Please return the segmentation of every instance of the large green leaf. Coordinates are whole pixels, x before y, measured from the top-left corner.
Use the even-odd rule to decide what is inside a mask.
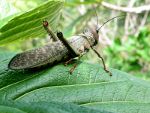
[[[0,102],[0,112],[3,113],[7,113],[5,112],[10,113],[111,113],[113,112],[109,112],[102,110],[97,110],[90,108],[77,105],[71,103],[67,103],[53,102],[31,102],[33,103],[18,102],[7,101],[5,102]]]
[[[136,78],[128,74],[115,69],[111,69],[113,76],[111,77],[98,65],[81,62],[75,70],[71,76],[68,71],[72,65],[65,67],[64,65],[60,64],[52,67],[48,67],[44,69],[40,69],[36,71],[17,71],[7,70],[7,65],[10,59],[14,55],[13,53],[1,52],[0,55],[0,60],[1,64],[0,69],[0,100],[4,101],[8,100],[12,100],[15,102],[26,102],[30,103],[43,102],[41,101],[48,102],[54,101],[57,102],[74,103],[78,105],[87,107],[92,109],[110,111],[108,112],[127,113],[132,113],[136,112],[143,113],[149,113],[150,109],[150,83]]]
[[[64,1],[65,0],[49,0],[51,1],[47,2],[40,6],[35,9],[32,10],[28,12],[16,17],[10,21],[0,29],[0,45],[8,43],[14,41],[18,39],[33,38],[37,36],[39,36],[45,33],[46,33],[43,28],[42,23],[43,20],[48,20],[53,30],[56,29],[56,24],[57,26],[60,14],[60,11],[63,5]]]
[[[54,102],[35,102],[29,103],[19,102],[15,102],[8,101],[4,102],[0,102],[0,104],[3,104],[1,105],[0,106],[0,112],[4,113],[5,112],[10,113],[14,112],[12,113],[115,113],[113,112],[109,112],[102,110],[94,110],[96,109],[81,106],[70,103],[66,103]]]

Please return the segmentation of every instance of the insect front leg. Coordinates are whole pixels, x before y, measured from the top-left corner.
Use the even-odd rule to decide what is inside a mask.
[[[80,56],[81,57],[86,53],[89,51],[89,46],[85,46],[87,45],[80,47],[79,51],[80,53],[80,54],[77,58],[79,58],[80,60]],[[63,64],[66,66],[72,62],[74,60],[75,60],[75,58],[71,58]],[[79,59],[76,59],[77,60]]]
[[[90,48],[90,46],[91,45],[87,44],[83,46],[81,46],[79,50],[80,54],[77,60],[77,63],[74,64],[72,68],[71,68],[69,72],[70,72],[71,75],[77,66],[79,62],[80,58],[88,52]],[[70,62],[69,60],[68,62]]]
[[[109,73],[110,76],[112,76],[112,74],[106,67],[103,57],[99,54],[95,48],[91,47],[92,49],[102,61],[104,70],[105,70],[105,72]]]
[[[83,52],[85,53],[79,54],[81,55],[77,57],[77,61],[72,67],[69,71],[70,74],[72,74],[79,63],[80,58],[87,52]]]

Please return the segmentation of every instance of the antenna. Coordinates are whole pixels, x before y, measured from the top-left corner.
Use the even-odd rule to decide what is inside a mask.
[[[125,15],[119,15],[121,16],[116,16],[112,18],[111,18],[105,22],[98,28],[96,30],[97,34],[99,31],[105,24],[114,19],[117,18],[125,17]],[[98,15],[96,9],[96,7],[92,6],[93,7],[95,12],[95,15],[97,18],[96,22],[97,20],[97,27],[99,23],[98,22]],[[97,8],[99,6],[98,4]]]
[[[121,16],[116,16],[110,19],[105,22],[96,30],[98,34],[99,31],[105,24],[114,19],[117,18],[125,17],[125,15],[119,15]]]

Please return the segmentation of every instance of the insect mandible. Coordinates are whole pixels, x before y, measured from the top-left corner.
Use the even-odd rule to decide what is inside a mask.
[[[38,48],[26,51],[18,54],[13,57],[10,61],[8,65],[8,68],[14,70],[31,69],[45,65],[49,64],[52,65],[59,62],[63,61],[67,61],[65,62],[66,66],[72,59],[76,58],[80,59],[82,56],[88,52],[90,48],[93,50],[102,61],[104,70],[111,76],[112,76],[112,73],[107,69],[103,58],[97,51],[94,47],[95,46],[98,44],[99,36],[99,32],[100,28],[109,21],[113,19],[122,16],[117,16],[115,17],[110,19],[103,23],[104,24],[100,27],[99,28],[91,29],[88,31],[75,36],[73,36],[68,40],[65,39],[62,33],[63,32],[57,32],[57,35],[55,35],[51,29],[48,24],[48,21],[43,21],[43,26],[44,28],[51,37],[53,39],[53,43],[45,45],[45,46]],[[70,74],[72,73],[77,65],[78,64],[74,64],[72,68],[69,70]]]

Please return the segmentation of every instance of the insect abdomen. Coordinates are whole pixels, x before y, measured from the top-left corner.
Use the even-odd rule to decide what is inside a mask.
[[[45,64],[52,63],[56,60],[62,59],[60,57],[64,56],[65,55],[67,51],[64,51],[64,48],[60,42],[55,42],[50,45],[46,45],[43,47],[37,49],[31,50],[18,54],[17,55],[13,57],[8,66],[11,69],[15,69],[13,70],[20,69],[24,69],[38,67]]]

